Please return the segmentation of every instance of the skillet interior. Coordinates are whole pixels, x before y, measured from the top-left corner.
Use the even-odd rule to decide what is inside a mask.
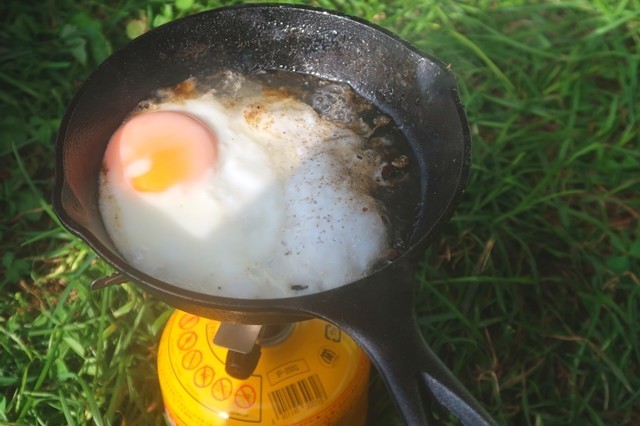
[[[137,103],[158,88],[173,85],[191,76],[213,73],[225,69],[249,73],[264,70],[284,70],[302,73],[349,84],[361,95],[392,117],[410,141],[421,168],[423,180],[423,201],[409,250],[398,262],[409,259],[451,215],[466,182],[470,159],[468,126],[457,95],[454,77],[438,60],[420,53],[387,31],[356,19],[306,7],[256,6],[218,9],[178,20],[141,36],[110,57],[90,76],[69,106],[58,135],[56,184],[54,194],[54,208],[67,227],[88,242],[97,253],[127,278],[132,279],[172,305],[202,316],[252,323],[277,322],[309,316],[298,307],[320,304],[326,296],[311,295],[285,299],[255,300],[231,299],[194,293],[157,280],[131,267],[118,253],[107,234],[98,210],[98,177],[104,151],[111,135]],[[357,282],[329,292],[347,298],[373,279],[369,277]]]

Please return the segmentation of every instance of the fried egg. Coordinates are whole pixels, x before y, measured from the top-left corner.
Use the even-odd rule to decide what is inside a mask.
[[[127,119],[112,137],[105,152],[103,172],[100,178],[100,211],[107,230],[117,249],[128,262],[148,275],[192,291],[234,298],[275,298],[309,294],[334,288],[361,278],[382,258],[389,245],[384,217],[378,204],[371,194],[375,172],[380,166],[380,156],[364,148],[362,138],[350,130],[322,118],[306,102],[264,91],[256,95],[221,101],[211,92],[196,97],[157,103]]]

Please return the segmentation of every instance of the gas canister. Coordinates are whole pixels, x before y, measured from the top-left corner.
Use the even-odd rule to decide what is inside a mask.
[[[158,374],[167,416],[177,426],[219,425],[238,426],[261,425],[298,425],[302,426],[329,425],[356,426],[365,424],[370,363],[366,355],[352,339],[332,324],[316,319],[293,323],[286,337],[262,346],[260,357],[254,371],[247,379],[239,380],[228,374],[224,368],[228,349],[213,344],[214,336],[222,323],[176,310],[170,318],[164,330],[159,347],[158,360]]]

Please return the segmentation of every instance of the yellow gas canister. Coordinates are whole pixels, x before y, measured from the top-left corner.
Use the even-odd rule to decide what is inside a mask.
[[[298,425],[302,426],[331,425],[352,426],[365,425],[370,362],[364,353],[351,338],[329,323],[316,319],[294,323],[290,333],[280,341],[262,347],[260,359],[252,375],[244,380],[238,380],[225,372],[227,349],[214,345],[214,337],[220,326],[219,322],[176,310],[169,319],[162,336],[158,354],[158,374],[166,412],[173,424],[183,426],[216,425],[241,426],[256,425]]]

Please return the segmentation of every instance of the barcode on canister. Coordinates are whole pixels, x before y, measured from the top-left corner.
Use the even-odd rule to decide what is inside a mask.
[[[318,375],[312,375],[301,380],[276,390],[269,392],[268,396],[278,418],[287,418],[294,414],[299,413],[302,409],[316,405],[327,399],[326,394]]]

